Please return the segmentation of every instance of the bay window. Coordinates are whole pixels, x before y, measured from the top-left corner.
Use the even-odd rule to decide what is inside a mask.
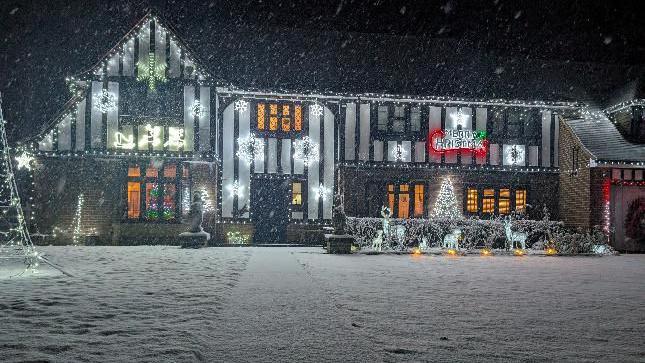
[[[183,173],[179,173],[180,167],[174,163],[169,163],[158,165],[152,163],[144,167],[137,164],[130,165],[128,169],[126,189],[127,207],[127,219],[134,221],[138,220],[153,221],[178,221],[182,211],[181,205],[187,202],[181,202],[180,195],[190,203],[190,190],[188,178],[189,174],[187,166],[183,166]]]

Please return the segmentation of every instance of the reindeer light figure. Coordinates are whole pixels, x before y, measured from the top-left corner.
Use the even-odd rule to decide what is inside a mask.
[[[382,251],[383,235],[383,230],[379,230],[377,231],[377,235],[372,241],[372,249],[377,252],[381,252]]]
[[[459,249],[459,241],[461,237],[462,233],[460,229],[456,229],[452,231],[454,232],[448,234],[444,237],[442,247],[445,248],[457,250]]]
[[[515,248],[519,248],[518,242],[522,250],[526,249],[525,241],[527,237],[527,233],[517,232],[513,232],[511,229],[511,221],[507,218],[504,222],[505,231],[507,240],[507,246],[511,249]]]

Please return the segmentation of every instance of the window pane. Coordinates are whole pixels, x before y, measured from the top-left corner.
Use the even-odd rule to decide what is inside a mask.
[[[286,117],[283,117],[281,120],[281,127],[282,131],[286,132],[290,131],[291,125],[290,118]]]
[[[175,218],[175,209],[176,205],[175,201],[176,191],[176,186],[173,184],[164,184],[163,208],[163,219],[168,220]]]
[[[510,190],[508,189],[500,189],[499,194],[499,203],[498,210],[500,214],[508,214],[510,211]]]
[[[414,211],[414,217],[423,217],[424,213],[424,185],[420,184],[416,184],[415,187]]]
[[[176,178],[177,168],[176,164],[168,164],[164,166],[164,170],[163,174],[164,178]]]
[[[257,106],[257,126],[258,130],[264,130],[265,126],[265,104],[261,103],[260,102]]]
[[[484,189],[482,203],[482,212],[485,213],[494,213],[495,198],[494,197],[494,190],[492,189]]]
[[[420,109],[419,107],[415,107],[411,109],[410,119],[411,117],[411,131],[416,132],[420,131],[421,129],[421,114]]]
[[[401,184],[400,186],[400,190],[401,192],[405,192],[409,191],[409,185],[405,184]]]
[[[378,122],[377,124],[378,130],[385,131],[387,130],[388,116],[388,107],[386,106],[378,106]]]
[[[285,105],[282,106],[282,115],[284,116],[288,116],[290,113],[290,106],[285,104]]]
[[[399,118],[403,118],[405,115],[405,110],[404,106],[395,106],[394,113],[394,117]]]
[[[133,165],[135,166],[130,166],[128,169],[128,177],[140,177],[141,175],[140,167],[137,165]]]
[[[478,211],[478,193],[477,189],[472,188],[468,188],[467,191],[467,211],[471,213],[477,213]]]
[[[154,220],[159,218],[159,210],[158,201],[160,192],[159,187],[157,183],[152,183],[148,182],[150,183],[146,183],[145,208],[146,206],[146,218],[149,219]]]
[[[294,115],[294,130],[297,131],[301,131],[302,129],[302,108],[299,104],[295,106]]]
[[[389,192],[393,192],[394,190],[394,185],[390,184],[388,186],[388,190]]]
[[[405,119],[395,118],[393,121],[392,131],[394,132],[401,133],[405,132]]]
[[[277,104],[270,104],[270,115],[274,116],[278,114],[277,113],[278,108]]]
[[[182,168],[183,175],[182,175],[185,179],[189,178],[189,166],[185,164],[184,164]]]
[[[270,131],[276,131],[278,128],[278,118],[275,116],[271,116],[270,118],[270,122],[269,127]]]
[[[526,190],[516,190],[516,198],[515,202],[516,206],[516,211],[523,212],[526,210]]]
[[[388,205],[391,213],[392,212],[394,211],[395,195],[393,192],[389,192],[388,195]]]
[[[128,218],[135,219],[140,217],[140,207],[141,187],[140,183],[136,182],[127,182],[127,192],[128,214]]]
[[[398,218],[408,218],[409,216],[409,207],[410,203],[409,201],[410,197],[409,194],[399,193],[398,214]]]
[[[294,182],[292,186],[292,204],[295,205],[302,205],[302,184],[299,182]]]
[[[148,166],[146,169],[146,177],[157,178],[158,176],[158,169],[153,166]]]

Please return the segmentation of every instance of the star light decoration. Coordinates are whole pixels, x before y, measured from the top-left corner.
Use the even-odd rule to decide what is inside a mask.
[[[321,105],[317,104],[313,104],[310,109],[310,112],[313,117],[318,117],[322,115],[323,113],[323,108]]]
[[[15,156],[15,159],[17,163],[17,167],[18,169],[22,169],[31,170],[31,164],[34,160],[35,158],[31,154],[26,151],[23,150],[20,155]]]
[[[100,94],[94,94],[94,103],[97,109],[102,113],[106,113],[115,109],[117,105],[116,99],[115,95],[107,90],[103,89]]]
[[[237,100],[234,104],[234,110],[240,112],[244,112],[247,110],[248,106],[248,102],[244,100]]]
[[[456,127],[458,126],[465,127],[467,121],[470,116],[466,114],[464,114],[461,108],[457,112],[451,113],[450,116],[453,121],[454,126]]]
[[[255,159],[263,159],[264,155],[264,143],[262,139],[258,138],[254,138],[249,136],[250,137],[238,138],[238,150],[235,155],[249,164]]]
[[[311,140],[307,135],[300,140],[294,142],[294,158],[297,160],[301,160],[306,166],[310,166],[318,160],[319,156],[319,148],[318,144]]]

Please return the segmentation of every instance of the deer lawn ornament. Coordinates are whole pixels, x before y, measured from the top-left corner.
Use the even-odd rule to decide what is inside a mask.
[[[422,237],[421,242],[419,244],[419,250],[423,252],[424,251],[428,250],[428,241],[426,237]]]
[[[382,251],[383,235],[383,230],[379,230],[377,231],[377,235],[372,241],[372,249],[377,252],[381,252]]]
[[[459,241],[461,237],[462,233],[460,229],[456,229],[452,231],[454,232],[448,234],[444,237],[442,246],[443,248],[454,249],[458,250],[459,248]]]
[[[517,232],[513,232],[511,229],[511,222],[508,218],[504,222],[505,231],[507,240],[507,246],[511,249],[515,248],[519,248],[516,243],[520,243],[521,249],[526,249],[525,241],[527,237],[527,233]]]

